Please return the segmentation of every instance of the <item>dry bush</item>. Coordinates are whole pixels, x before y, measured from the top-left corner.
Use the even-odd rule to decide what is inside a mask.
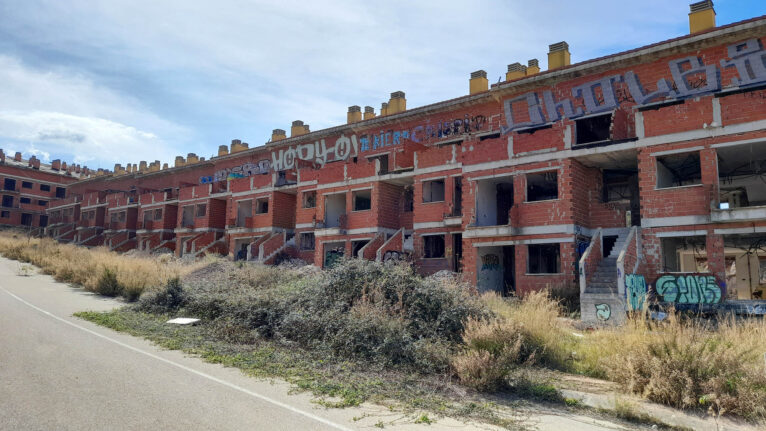
[[[2,232],[0,236],[0,253],[7,258],[34,264],[59,281],[81,286],[88,290],[112,296],[122,296],[129,300],[136,300],[145,289],[164,286],[169,279],[183,275],[200,267],[204,262],[187,262],[165,256],[140,255],[136,254],[128,256],[112,252],[103,247],[91,248],[59,243],[49,238],[25,238],[10,232]]]
[[[587,365],[585,369],[619,383],[629,392],[636,393],[656,402],[680,408],[705,408],[715,414],[729,413],[752,419],[766,419],[766,373],[763,356],[766,352],[766,324],[763,319],[738,322],[730,318],[714,323],[703,323],[698,320],[681,320],[672,314],[667,322],[632,321],[620,328],[596,331],[584,340],[581,355]]]
[[[522,301],[504,299],[495,294],[487,294],[482,297],[483,302],[493,311],[494,317],[480,320],[472,319],[467,322],[463,334],[465,350],[453,357],[451,364],[456,374],[463,383],[479,390],[495,390],[508,384],[508,378],[521,365],[530,365],[537,363],[553,368],[564,369],[568,366],[568,359],[574,342],[559,320],[560,306],[544,292],[528,294]]]

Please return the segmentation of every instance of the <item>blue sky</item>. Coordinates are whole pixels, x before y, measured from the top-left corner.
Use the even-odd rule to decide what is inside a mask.
[[[176,155],[193,152],[205,158],[215,153],[218,146],[238,137],[252,146],[265,144],[274,128],[289,130],[291,121],[301,119],[316,130],[344,123],[349,105],[380,107],[393,91],[405,91],[409,108],[465,95],[470,72],[484,68],[493,84],[504,74],[508,64],[537,57],[545,70],[548,45],[562,40],[569,42],[573,63],[688,34],[688,0],[624,2],[587,0],[575,1],[391,1],[385,2],[220,0],[216,2],[141,0],[77,1],[0,0],[0,146],[6,153],[18,151],[46,160],[57,159],[111,169],[115,163],[136,163],[141,160],[171,162]],[[719,0],[715,2],[718,26],[766,14],[764,0]]]

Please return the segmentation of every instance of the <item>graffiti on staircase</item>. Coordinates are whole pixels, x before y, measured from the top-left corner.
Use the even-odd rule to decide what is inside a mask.
[[[710,274],[666,274],[660,276],[655,283],[655,289],[662,302],[681,304],[717,304],[721,302],[722,294],[722,288],[718,283],[715,277]]]
[[[596,317],[601,321],[606,321],[610,319],[611,315],[611,309],[610,305],[605,303],[595,304],[596,313]]]
[[[643,275],[635,274],[628,274],[625,278],[625,287],[627,300],[626,303],[626,307],[627,311],[643,310],[646,302],[647,291],[648,291],[645,279]]]

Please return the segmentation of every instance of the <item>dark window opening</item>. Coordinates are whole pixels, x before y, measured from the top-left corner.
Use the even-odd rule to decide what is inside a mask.
[[[510,210],[514,203],[514,191],[513,184],[510,178],[505,178],[501,179],[493,179],[481,180],[477,182],[476,195],[476,217],[475,222],[476,226],[486,226],[507,225],[510,220]]]
[[[40,186],[40,190],[43,191],[50,191],[51,189],[50,185],[45,184],[41,184]]]
[[[194,205],[190,205],[183,207],[182,218],[182,227],[190,227],[194,225]]]
[[[307,233],[300,233],[300,249],[306,251],[310,251],[315,249],[315,236],[313,232]]]
[[[256,199],[256,204],[255,213],[258,214],[264,214],[268,213],[269,207],[269,199],[267,198]]]
[[[389,173],[389,156],[390,155],[387,154],[376,157],[380,166],[379,166],[377,174],[379,175],[383,175]]]
[[[560,273],[560,249],[559,244],[531,244],[527,246],[528,248],[528,274],[555,274]]]
[[[423,237],[424,245],[424,258],[443,258],[445,255],[445,240],[444,235],[430,235]]]
[[[453,185],[454,189],[453,198],[453,203],[452,216],[462,216],[462,176],[458,176],[453,178]]]
[[[24,213],[22,213],[21,218],[21,224],[25,226],[31,226],[33,221],[32,214]]]
[[[27,204],[31,203],[31,199],[27,197],[21,197],[20,199],[20,203],[23,204]]]
[[[236,227],[246,227],[247,219],[251,217],[253,212],[252,207],[252,200],[246,200],[237,202],[237,214],[235,222]]]
[[[206,214],[206,204],[200,204],[196,205],[196,217],[204,217]]]
[[[13,196],[4,195],[2,201],[2,206],[5,207],[13,207],[14,201],[14,200]]]
[[[528,202],[558,199],[558,189],[557,172],[552,171],[550,172],[528,174],[526,175],[527,185],[527,200]]]
[[[612,113],[581,119],[575,121],[576,137],[576,145],[608,141],[610,138],[610,130],[612,119]]]
[[[359,240],[357,241],[352,241],[352,256],[355,257],[362,257],[358,255],[360,250],[366,245],[369,243],[369,240]]]
[[[656,158],[657,176],[657,189],[701,184],[701,169],[700,156],[697,151],[692,153],[676,154],[658,157]]]
[[[32,189],[33,187],[33,183],[31,182],[26,181],[22,181],[22,188]]]
[[[65,198],[66,196],[66,189],[62,187],[56,187],[56,197],[59,198]]]
[[[316,206],[316,191],[308,191],[303,193],[303,208],[315,208]]]
[[[49,203],[47,201],[43,200],[38,200],[38,205],[41,206],[45,206]]]
[[[412,186],[405,186],[403,194],[403,212],[412,212],[414,207],[414,191]]]
[[[424,181],[422,186],[423,190],[423,203],[438,202],[443,202],[445,197],[445,184],[444,179],[437,179],[439,180]]]
[[[353,211],[362,211],[371,209],[371,190],[361,190],[352,192],[353,206]]]
[[[4,178],[4,190],[13,191],[17,190],[16,189],[16,180],[8,178]]]
[[[609,202],[625,200],[630,200],[633,196],[633,182],[635,182],[636,172],[623,171],[619,170],[612,170],[604,169],[602,175],[603,186],[602,193],[603,193],[602,200],[604,202]]]
[[[161,220],[162,218],[163,213],[162,209],[155,209],[154,212],[154,220]]]
[[[39,226],[42,227],[47,227],[48,223],[48,216],[46,215],[40,215],[39,220]]]
[[[10,218],[10,212],[8,211],[1,211],[0,214],[0,218]]]

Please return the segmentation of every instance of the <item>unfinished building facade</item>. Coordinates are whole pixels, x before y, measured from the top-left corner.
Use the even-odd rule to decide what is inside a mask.
[[[347,124],[312,132],[300,120],[293,123],[290,135],[277,128],[266,145],[253,148],[237,140],[207,161],[192,154],[176,159],[175,167],[161,168],[157,162],[82,180],[69,186],[69,198],[51,204],[52,232],[58,239],[119,249],[169,250],[179,255],[221,253],[237,259],[276,263],[291,256],[325,267],[343,255],[376,260],[411,259],[423,275],[443,270],[461,272],[481,290],[515,295],[546,288],[579,290],[583,319],[618,322],[628,311],[642,306],[650,293],[665,302],[681,305],[714,306],[734,301],[764,299],[766,284],[766,50],[766,16],[721,27],[698,18],[688,36],[577,64],[569,64],[569,47],[564,41],[550,46],[547,71],[540,72],[537,60],[509,65],[506,81],[490,86],[483,70],[471,74],[469,95],[408,111],[403,92],[394,92],[377,117],[371,107],[350,106]],[[74,219],[53,218],[71,207]],[[709,10],[693,4],[692,15]]]

